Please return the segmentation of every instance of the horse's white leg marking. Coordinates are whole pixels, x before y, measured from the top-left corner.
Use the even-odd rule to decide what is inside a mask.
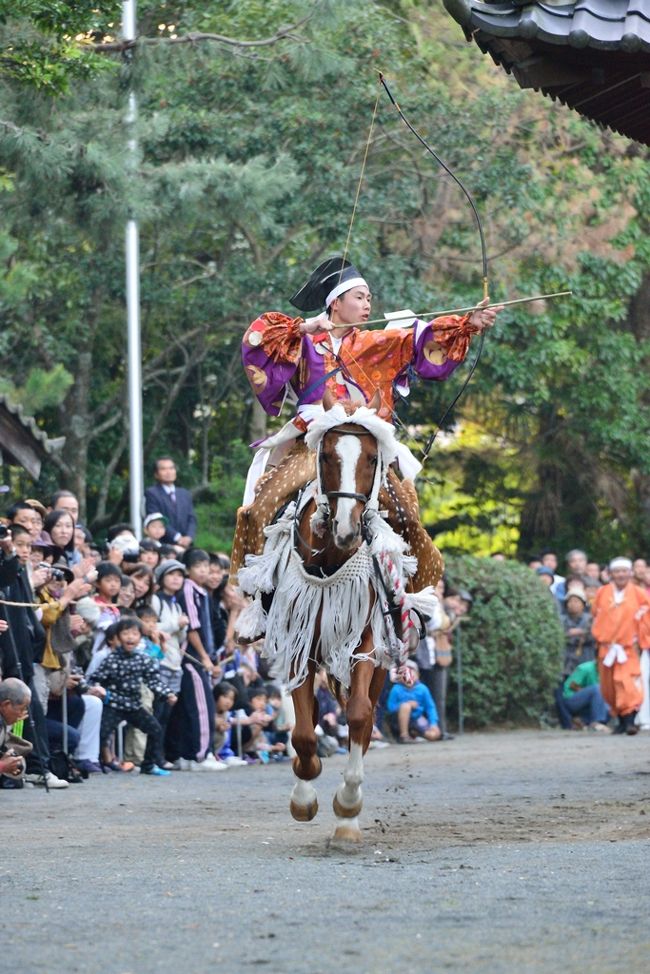
[[[317,792],[311,782],[301,779],[297,779],[292,790],[291,799],[295,804],[306,807],[316,800],[317,796]]]
[[[318,804],[316,791],[309,781],[298,779],[296,782],[292,791],[290,803],[290,811],[293,818],[298,821],[303,822],[311,821],[316,815],[318,811]]]
[[[362,745],[358,743],[351,743],[348,764],[343,774],[344,782],[338,788],[336,792],[336,799],[341,809],[352,810],[355,816],[360,812],[362,801],[362,791],[361,786],[363,779],[363,754]]]
[[[362,795],[361,782],[363,778],[363,753],[361,744],[351,743],[349,761],[343,776],[345,782],[337,789],[334,799],[334,809],[337,825],[334,835],[334,841],[340,841],[344,843],[358,843],[362,841],[362,837],[359,825],[358,816],[362,806]]]
[[[336,444],[335,448],[340,460],[340,491],[356,493],[356,470],[361,451],[361,443],[359,437],[351,435],[341,435]],[[337,498],[337,511],[334,525],[335,541],[338,545],[340,540],[348,540],[354,532],[351,516],[355,502],[354,498]]]

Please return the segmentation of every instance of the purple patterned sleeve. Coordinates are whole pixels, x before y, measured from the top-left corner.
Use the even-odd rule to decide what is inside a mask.
[[[246,332],[242,344],[242,358],[245,371],[253,392],[267,414],[277,416],[281,410],[287,385],[294,376],[300,363],[302,346],[302,339],[298,327],[300,319],[292,319],[278,312],[271,312],[262,315],[253,322]]]
[[[443,345],[434,339],[434,322],[430,322],[423,328],[423,323],[418,321],[413,328],[412,366],[419,377],[426,380],[445,380],[453,373],[460,363],[449,358]]]

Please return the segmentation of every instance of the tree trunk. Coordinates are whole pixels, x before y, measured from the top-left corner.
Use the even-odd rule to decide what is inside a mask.
[[[68,475],[64,477],[64,486],[75,493],[79,502],[80,518],[85,524],[87,511],[86,500],[88,451],[90,436],[92,429],[92,420],[90,406],[90,396],[93,358],[90,348],[80,350],[75,368],[75,381],[62,406],[64,419],[66,440],[63,450],[63,459],[69,471]]]

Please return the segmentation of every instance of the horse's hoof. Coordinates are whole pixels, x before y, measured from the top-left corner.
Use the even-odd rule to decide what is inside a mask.
[[[343,846],[357,845],[362,842],[362,835],[359,829],[345,825],[338,825],[335,831],[332,842]]]
[[[333,799],[333,808],[335,815],[339,818],[353,818],[358,816],[362,809],[362,798],[354,806],[343,806],[339,801],[336,792]]]
[[[290,811],[292,816],[296,821],[303,822],[307,822],[314,819],[318,811],[318,802],[316,798],[304,806],[291,800],[290,805]]]

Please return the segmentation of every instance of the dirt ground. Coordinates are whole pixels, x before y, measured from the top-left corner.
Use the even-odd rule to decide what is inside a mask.
[[[329,845],[334,823],[331,800],[346,758],[330,757],[317,784],[322,809],[312,824],[295,824],[287,812],[292,773],[286,764],[233,769],[217,774],[178,773],[161,780],[131,775],[100,777],[48,796],[39,789],[1,793],[4,853],[2,867],[2,970],[123,974],[274,971],[283,974],[429,972],[563,972],[614,974],[648,964],[650,941],[650,735],[625,738],[574,732],[542,731],[466,735],[446,744],[423,744],[372,751],[367,755],[362,847],[346,853]]]

